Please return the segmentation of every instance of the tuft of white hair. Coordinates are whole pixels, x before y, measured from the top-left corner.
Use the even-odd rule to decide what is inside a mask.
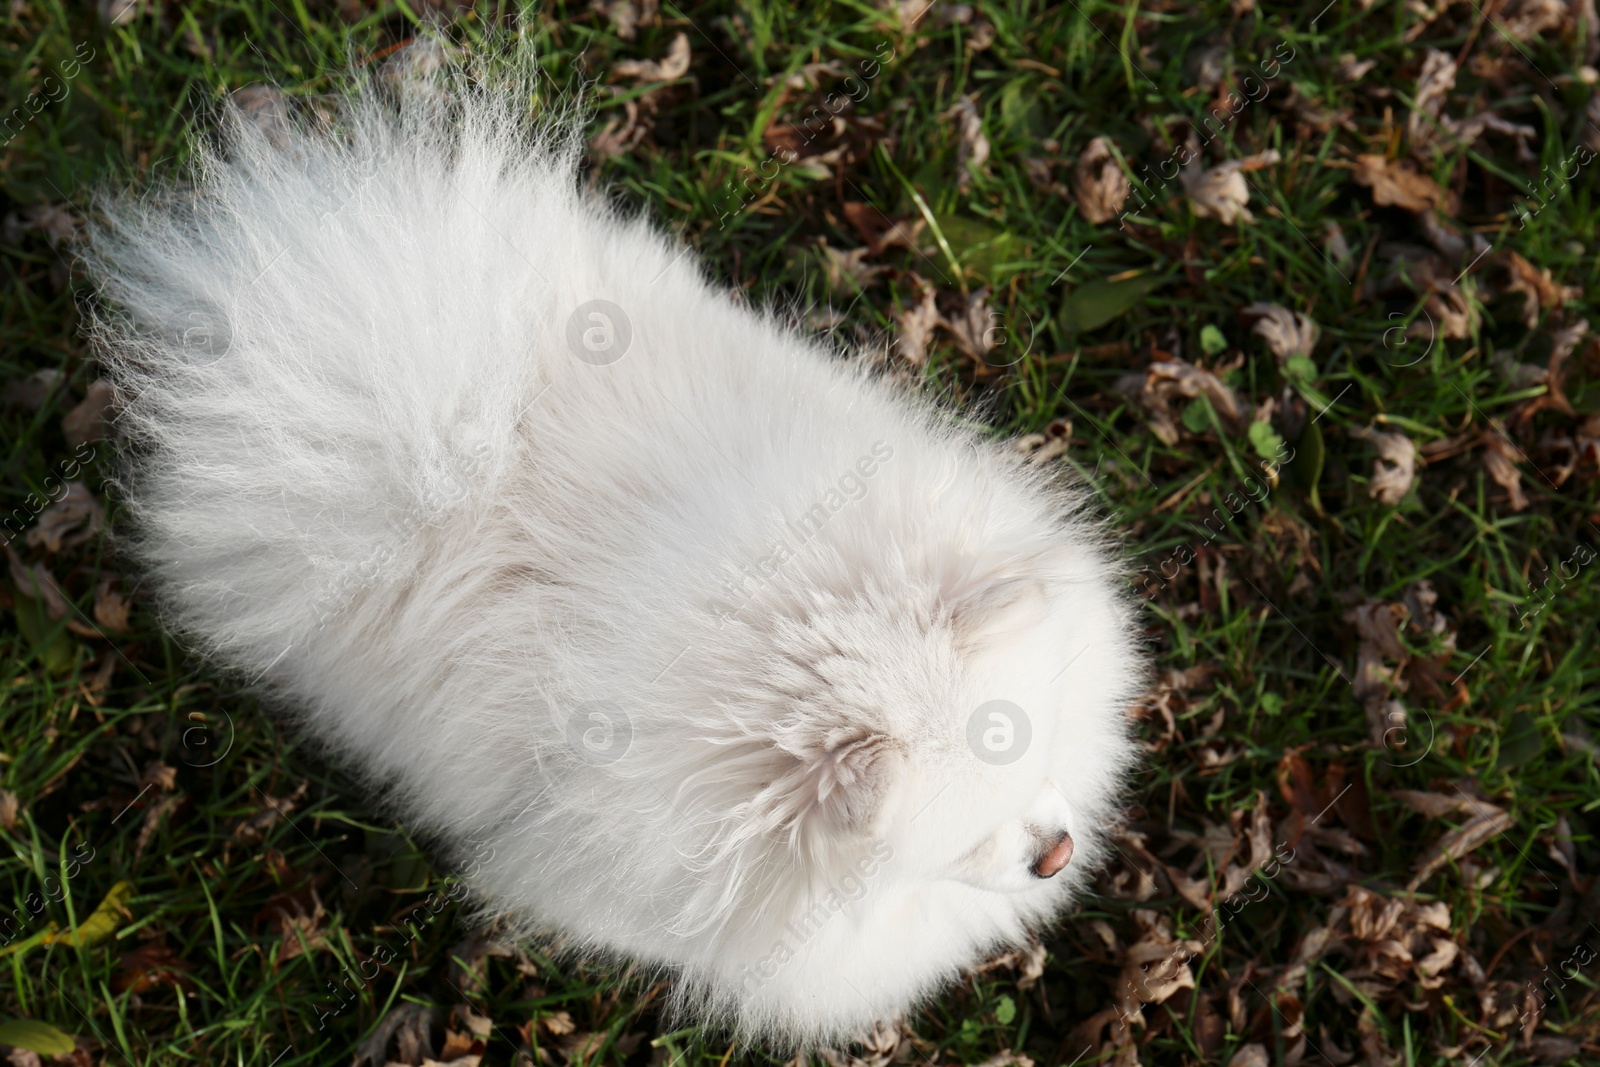
[[[579,951],[673,973],[676,1011],[779,1046],[835,1041],[908,1009],[993,951],[1021,940],[1061,911],[1098,861],[1133,750],[1123,718],[1142,671],[1117,563],[1076,496],[937,411],[715,289],[682,246],[580,190],[581,126],[526,60],[466,66],[431,50],[267,123],[228,110],[182,182],[103,204],[88,256],[103,299],[95,335],[121,399],[130,528],[123,539],[153,585],[167,625],[220,666],[262,684],[277,707],[344,758],[403,815],[476,869],[471,885],[485,907]],[[1004,768],[973,759],[973,710],[995,695],[1030,709],[1033,751]],[[1014,887],[1029,826],[1054,819],[1079,842],[1068,872]]]

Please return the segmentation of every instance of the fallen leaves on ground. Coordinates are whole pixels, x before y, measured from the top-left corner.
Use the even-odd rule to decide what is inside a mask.
[[[672,39],[664,56],[659,60],[644,60],[624,59],[614,62],[611,69],[619,77],[628,78],[640,83],[673,81],[685,75],[689,69],[691,52],[687,33],[680,31]]]
[[[1408,715],[1397,697],[1413,692],[1437,702],[1447,697],[1439,683],[1456,647],[1456,634],[1447,617],[1436,608],[1438,597],[1430,582],[1423,578],[1407,587],[1399,601],[1366,600],[1347,611],[1344,618],[1354,626],[1358,639],[1357,664],[1352,686],[1367,712],[1373,744],[1379,748],[1403,749],[1407,743]],[[1401,635],[1415,644],[1427,646],[1424,651],[1413,652]]]
[[[927,360],[927,347],[940,320],[936,292],[932,285],[923,281],[918,302],[900,313],[897,317],[899,332],[897,345],[901,358],[913,366],[921,367]]]
[[[823,239],[818,246],[823,258],[824,272],[830,289],[833,293],[852,295],[871,284],[874,279],[888,270],[885,266],[869,263],[870,249],[864,246],[844,251],[832,247]]]
[[[620,39],[631,41],[635,39],[640,26],[654,23],[658,17],[659,0],[592,0],[592,8],[607,17],[614,31]]]
[[[1381,432],[1369,427],[1352,431],[1352,437],[1372,443],[1377,452],[1368,489],[1368,495],[1388,505],[1395,505],[1401,502],[1410,490],[1414,481],[1417,450],[1410,438],[1400,432]]]
[[[958,134],[957,151],[957,163],[960,173],[957,186],[963,190],[969,186],[972,178],[978,175],[990,156],[991,149],[990,144],[982,129],[982,122],[972,97],[964,97],[945,113],[944,118],[955,122]]]
[[[1357,157],[1354,178],[1356,182],[1371,189],[1374,202],[1380,206],[1392,206],[1416,213],[1439,209],[1453,213],[1453,198],[1430,177],[1420,173],[1408,160],[1391,160],[1379,155],[1364,154]]]
[[[1514,513],[1528,509],[1530,503],[1522,487],[1521,475],[1516,465],[1526,458],[1512,443],[1502,430],[1492,427],[1483,431],[1480,439],[1483,446],[1483,467],[1497,486],[1506,491],[1508,504]]]
[[[1270,351],[1281,361],[1292,355],[1311,355],[1320,337],[1320,327],[1307,315],[1300,312],[1292,312],[1276,303],[1256,302],[1245,307],[1240,313],[1247,318],[1257,318],[1251,333],[1264,337]]]
[[[302,781],[293,792],[284,797],[274,797],[259,788],[252,790],[251,798],[260,805],[255,813],[245,817],[236,823],[231,834],[230,845],[237,844],[249,845],[260,841],[268,830],[281,820],[287,819],[300,803],[309,788],[309,781]]]
[[[1496,258],[1508,274],[1504,287],[1505,292],[1521,294],[1523,298],[1523,323],[1530,330],[1536,328],[1541,310],[1559,308],[1564,302],[1581,299],[1583,290],[1578,286],[1567,286],[1556,283],[1549,268],[1537,268],[1519,253],[1508,250],[1500,253]]]
[[[60,370],[49,368],[36,371],[28,375],[8,380],[0,392],[0,405],[7,408],[14,407],[30,412],[39,411],[64,383],[66,379]]]
[[[104,511],[99,501],[82,482],[68,482],[62,495],[41,511],[33,528],[26,533],[25,542],[29,548],[41,548],[51,555],[56,555],[91,540],[100,533],[104,526]]]
[[[1279,163],[1280,155],[1276,150],[1269,150],[1238,160],[1229,161],[1206,169],[1197,160],[1180,169],[1180,178],[1197,215],[1216,218],[1225,225],[1234,225],[1239,221],[1252,222],[1254,217],[1248,208],[1250,186],[1243,174]],[[1191,140],[1192,154],[1198,159],[1198,146]]]
[[[67,413],[62,419],[62,429],[68,445],[73,448],[103,439],[112,414],[116,399],[114,390],[110,382],[104,379],[97,379],[87,387],[84,399]]]
[[[891,248],[917,249],[920,245],[919,236],[927,224],[920,215],[905,219],[892,218],[874,205],[859,201],[846,201],[840,206],[843,213],[862,240],[866,241],[871,255],[879,256]]]
[[[1174,405],[1177,400],[1206,396],[1230,434],[1242,433],[1248,420],[1237,395],[1211,370],[1174,357],[1167,360],[1152,362],[1143,373],[1126,376],[1118,381],[1117,390],[1135,401],[1147,414],[1150,428],[1163,443],[1174,446],[1182,435]]]
[[[194,984],[188,973],[193,967],[168,945],[157,943],[147,943],[122,955],[112,978],[111,987],[114,992],[141,993],[164,985],[179,989],[193,988]]]
[[[981,288],[970,293],[958,311],[941,318],[940,323],[966,356],[983,363],[997,344],[997,315],[988,305],[988,288]]]
[[[1516,820],[1511,814],[1491,804],[1469,801],[1468,808],[1474,813],[1466,824],[1443,835],[1417,862],[1415,875],[1407,885],[1408,892],[1415,892],[1438,870],[1448,864],[1458,864],[1463,857],[1515,825]]]
[[[1088,221],[1097,224],[1108,222],[1120,213],[1131,189],[1129,181],[1116,160],[1110,140],[1104,137],[1095,137],[1088,144],[1076,162],[1073,173],[1073,194],[1079,210]]]
[[[1011,446],[1014,453],[1032,466],[1042,466],[1068,452],[1073,426],[1070,419],[1058,418],[1051,421],[1042,432],[1022,435],[1012,441]]]

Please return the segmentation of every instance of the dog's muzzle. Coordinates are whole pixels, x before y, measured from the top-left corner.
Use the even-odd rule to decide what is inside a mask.
[[[1074,843],[1069,833],[1063,832],[1057,842],[1042,856],[1037,860],[1032,869],[1033,873],[1040,878],[1050,878],[1066,868],[1070,861],[1074,851]]]

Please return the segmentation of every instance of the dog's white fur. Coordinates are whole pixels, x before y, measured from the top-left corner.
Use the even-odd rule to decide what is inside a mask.
[[[529,124],[527,75],[470,77],[457,68],[398,94],[380,77],[275,128],[227,116],[219,143],[199,146],[193,185],[106,206],[90,257],[106,301],[97,329],[123,403],[135,552],[172,626],[220,663],[260,683],[437,839],[477,850],[480,899],[573,948],[673,971],[676,1008],[776,1045],[837,1041],[909,1006],[1060,912],[1100,857],[1132,750],[1123,719],[1141,668],[1114,562],[1074,496],[922,402],[845,363],[812,340],[719,292],[675,242],[583,194],[575,177],[582,143],[570,116]],[[1078,846],[1069,868],[1049,881],[1029,869],[1065,830]],[[999,766],[974,753],[1011,740],[1022,756]]]

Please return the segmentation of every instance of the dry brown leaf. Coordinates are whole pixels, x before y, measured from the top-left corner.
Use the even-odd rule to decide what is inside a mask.
[[[1357,183],[1371,188],[1374,202],[1381,206],[1395,206],[1418,213],[1440,207],[1450,212],[1451,198],[1432,178],[1418,172],[1409,161],[1388,160],[1379,155],[1364,154],[1357,157],[1354,178]]]
[[[8,543],[4,548],[7,554],[12,582],[20,594],[40,601],[52,621],[59,622],[67,618],[71,608],[50,571],[43,563],[28,565]]]
[[[968,187],[972,178],[978,174],[990,155],[991,146],[982,129],[982,123],[974,102],[975,97],[964,97],[946,112],[943,118],[956,121],[958,133],[957,160],[960,171],[958,187],[964,190]]]
[[[1332,72],[1336,80],[1347,83],[1359,81],[1379,64],[1377,59],[1358,60],[1354,53],[1343,53],[1338,59]]]
[[[1575,8],[1570,8],[1564,0],[1510,0],[1498,11],[1497,28],[1512,38],[1524,41],[1552,30],[1559,30],[1565,27]],[[1595,32],[1592,22],[1589,27],[1589,33]]]
[[[8,790],[0,789],[0,828],[9,831],[16,826],[20,812],[20,805],[16,794]]]
[[[1181,432],[1172,401],[1182,398],[1191,399],[1204,393],[1220,416],[1229,433],[1241,433],[1245,425],[1240,403],[1235,395],[1213,372],[1178,358],[1150,364],[1144,373],[1125,376],[1117,382],[1116,388],[1136,401],[1149,416],[1148,425],[1165,444],[1174,445],[1180,440]]]
[[[1504,289],[1509,293],[1522,293],[1524,302],[1523,315],[1524,325],[1531,329],[1536,327],[1540,310],[1560,307],[1565,301],[1581,299],[1582,287],[1562,285],[1554,281],[1550,270],[1537,268],[1518,253],[1507,250],[1497,258],[1507,269],[1509,277]]]
[[[1459,955],[1459,948],[1454,942],[1441,938],[1432,938],[1432,951],[1426,956],[1415,961],[1415,968],[1427,979],[1435,978],[1455,963]]]
[[[919,216],[907,219],[895,219],[888,216],[873,204],[857,201],[846,201],[841,206],[844,214],[862,240],[866,241],[871,255],[876,256],[893,247],[917,249],[919,235],[926,225],[925,220]]]
[[[993,44],[997,37],[997,31],[993,24],[986,20],[979,20],[974,23],[968,33],[965,46],[970,51],[979,52],[988,50]]]
[[[1585,1051],[1586,1045],[1580,1038],[1560,1036],[1547,1033],[1536,1033],[1529,1039],[1528,1046],[1537,1062],[1550,1065],[1561,1064],[1574,1060],[1582,1062],[1581,1054]]]
[[[193,967],[168,946],[158,943],[147,943],[122,955],[112,978],[111,987],[114,992],[139,993],[166,985],[177,988],[192,988],[193,983],[188,974]]]
[[[106,630],[119,633],[128,631],[131,605],[115,588],[116,579],[107,577],[97,583],[93,607],[93,615],[99,626]]]
[[[9,380],[0,392],[0,406],[15,407],[31,412],[40,410],[65,380],[63,373],[57,369],[49,368],[36,371],[24,377]]]
[[[42,233],[51,247],[56,248],[62,244],[76,241],[82,221],[77,215],[63,206],[51,204],[35,205],[21,213],[28,227]]]
[[[954,318],[944,317],[940,321],[964,353],[970,357],[982,361],[995,346],[996,328],[996,315],[987,305],[988,288],[980,288],[969,295],[964,307]]]
[[[313,910],[308,915],[301,900],[291,897],[277,905],[277,923],[280,939],[276,958],[279,964],[299,957],[309,951],[314,951],[326,947],[326,941],[323,935],[323,922],[326,912],[314,890],[312,894]]]
[[[1417,80],[1413,108],[1407,122],[1407,138],[1413,150],[1420,149],[1434,139],[1447,94],[1456,84],[1457,64],[1449,54],[1437,49],[1428,49],[1425,53],[1423,66]]]
[[[665,56],[660,60],[638,60],[626,59],[617,61],[613,66],[613,70],[618,76],[632,79],[638,82],[666,82],[676,80],[688,72],[691,56],[688,35],[684,32],[678,32],[670,43]]]
[[[1549,373],[1547,368],[1517,361],[1509,353],[1497,350],[1491,357],[1491,364],[1505,380],[1508,387],[1515,390],[1519,390],[1545,384],[1548,380]]]
[[[638,26],[653,23],[657,18],[659,0],[592,0],[592,8],[608,18],[615,33],[622,39],[630,41],[636,39]]]
[[[1198,147],[1190,141],[1196,161],[1180,169],[1180,177],[1197,215],[1216,218],[1225,225],[1235,225],[1241,218],[1246,224],[1254,220],[1247,206],[1251,189],[1244,176],[1244,172],[1279,163],[1280,155],[1275,149],[1204,169],[1198,161]]]
[[[1330,258],[1338,265],[1344,265],[1349,261],[1352,253],[1342,228],[1338,222],[1329,219],[1324,221],[1324,232],[1326,244],[1326,250]]]
[[[1121,211],[1130,191],[1130,183],[1117,162],[1107,137],[1095,137],[1088,144],[1075,164],[1073,181],[1074,197],[1080,212],[1091,223],[1102,224],[1116,217]]]
[[[1253,1042],[1242,1045],[1228,1062],[1228,1067],[1269,1067],[1270,1063],[1265,1045]]]
[[[176,788],[177,778],[177,771],[175,767],[158,761],[153,761],[145,767],[139,778],[139,783],[142,787],[147,785],[156,787],[165,792],[171,792]]]
[[[898,346],[902,358],[914,366],[920,366],[926,363],[928,342],[940,320],[935,291],[932,286],[923,282],[919,303],[901,312],[897,318],[900,330]]]
[[[486,1047],[483,1039],[470,1031],[465,1033],[447,1028],[444,1041],[437,1060],[424,1060],[424,1067],[429,1064],[436,1064],[440,1067],[478,1067]]]
[[[1222,881],[1217,891],[1219,899],[1226,901],[1240,893],[1255,873],[1263,868],[1272,857],[1271,821],[1263,798],[1258,794],[1256,806],[1248,827],[1244,826],[1243,812],[1235,811],[1230,822],[1233,849],[1236,853],[1241,844],[1247,843],[1250,851],[1243,863],[1220,866]],[[1244,832],[1244,842],[1238,840],[1241,828]]]
[[[41,512],[35,526],[27,532],[25,543],[32,548],[42,547],[52,555],[92,540],[104,526],[103,507],[91,492],[81,482],[69,482],[62,496]]]
[[[654,94],[640,98],[623,101],[623,116],[610,118],[603,128],[589,139],[589,144],[592,152],[598,159],[619,158],[637,146],[653,127],[652,119],[656,108]]]
[[[1417,453],[1415,445],[1405,434],[1397,432],[1386,433],[1367,428],[1352,432],[1352,436],[1370,442],[1378,450],[1373,466],[1373,473],[1368,489],[1369,495],[1386,504],[1393,505],[1400,503],[1409,491],[1414,481]]]
[[[1407,790],[1397,790],[1389,794],[1412,810],[1427,817],[1436,819],[1455,812],[1501,811],[1499,807],[1480,801],[1474,801],[1463,793],[1447,794]]]
[[[1506,438],[1503,432],[1491,429],[1484,432],[1481,439],[1484,445],[1483,461],[1485,469],[1495,483],[1507,492],[1511,509],[1516,513],[1528,508],[1529,501],[1522,487],[1521,477],[1516,463],[1524,457]]]
[[[114,390],[109,381],[99,378],[87,387],[84,400],[68,412],[62,419],[62,429],[68,445],[74,448],[103,438],[111,415],[115,400]]]
[[[1471,337],[1478,325],[1478,312],[1476,307],[1461,291],[1453,289],[1437,290],[1430,293],[1426,305],[1440,336],[1445,339],[1465,339]],[[1409,336],[1421,336],[1432,328],[1420,320],[1413,323],[1413,332]]]
[[[1408,586],[1398,604],[1371,600],[1349,609],[1343,617],[1354,625],[1358,636],[1357,669],[1351,686],[1366,711],[1374,745],[1386,746],[1390,735],[1407,727],[1406,709],[1393,695],[1407,692],[1413,679],[1420,678],[1423,692],[1437,694],[1430,679],[1432,670],[1455,653],[1456,636],[1446,617],[1435,609],[1437,594],[1425,578]],[[1436,655],[1412,657],[1399,637],[1402,624],[1409,634],[1435,645]]]
[[[1020,436],[1011,443],[1011,449],[1031,465],[1041,466],[1066,453],[1069,449],[1073,425],[1070,419],[1058,418],[1051,421],[1041,433],[1032,433]]]
[[[1460,861],[1463,857],[1516,824],[1515,818],[1508,812],[1486,810],[1461,827],[1445,834],[1419,861],[1416,874],[1408,884],[1408,891],[1415,891],[1436,871],[1447,864]]]
[[[1161,1004],[1183,989],[1195,989],[1195,980],[1189,961],[1205,949],[1204,943],[1193,939],[1175,940],[1172,935],[1170,919],[1153,910],[1135,908],[1133,916],[1141,931],[1140,939],[1127,949],[1122,958],[1123,968],[1117,984],[1117,1005],[1128,1019],[1142,1019],[1142,1007],[1146,1004]]]
[[[982,1061],[977,1067],[1034,1067],[1035,1061],[1027,1055],[1009,1050],[1005,1050]]]
[[[1256,302],[1245,307],[1241,313],[1247,318],[1258,317],[1252,331],[1265,339],[1269,348],[1280,361],[1294,354],[1311,355],[1320,336],[1320,327],[1305,313],[1293,312],[1279,305],[1265,302]]]
[[[801,93],[819,88],[825,79],[841,79],[849,76],[850,71],[835,60],[824,61],[804,63],[797,71],[781,79],[786,87],[796,93]],[[767,79],[767,84],[774,84],[780,80],[780,76],[775,75]]]
[[[1446,118],[1445,124],[1450,133],[1463,145],[1472,145],[1490,130],[1510,136],[1515,139],[1517,158],[1523,162],[1531,162],[1535,158],[1528,144],[1539,133],[1534,127],[1523,124],[1513,123],[1489,112],[1485,112],[1459,120]]]
[[[986,961],[973,972],[983,974],[1002,969],[1009,969],[1018,974],[1017,987],[1023,991],[1035,985],[1043,973],[1047,951],[1042,941],[1032,940],[1024,947],[1009,950]]]
[[[1178,395],[1191,398],[1204,394],[1222,419],[1230,434],[1242,432],[1245,422],[1240,403],[1233,391],[1210,370],[1178,358],[1151,364],[1147,372],[1151,381],[1159,383],[1172,383]]]
[[[902,32],[909,34],[915,30],[922,19],[935,5],[935,0],[899,0],[895,7]]]
[[[431,1054],[434,1009],[422,1004],[403,1002],[389,1010],[372,1033],[357,1046],[351,1067],[361,1067],[399,1062],[407,1065],[420,1063]],[[390,1061],[385,1052],[392,1039],[396,1043],[397,1061]]]
[[[1443,220],[1434,212],[1424,212],[1416,217],[1429,242],[1450,262],[1460,264],[1465,256],[1468,246],[1466,238],[1450,223]],[[1473,235],[1475,243],[1482,240],[1481,235]]]
[[[260,800],[262,806],[255,814],[243,819],[235,826],[230,839],[234,843],[252,844],[261,840],[267,830],[281,820],[286,819],[309,789],[309,781],[302,781],[293,793],[285,797],[275,798],[258,789],[252,794]]]
[[[845,251],[834,249],[823,239],[818,244],[824,260],[824,271],[831,291],[844,294],[854,294],[872,283],[874,279],[886,271],[888,267],[867,263],[870,249],[864,246]]]

